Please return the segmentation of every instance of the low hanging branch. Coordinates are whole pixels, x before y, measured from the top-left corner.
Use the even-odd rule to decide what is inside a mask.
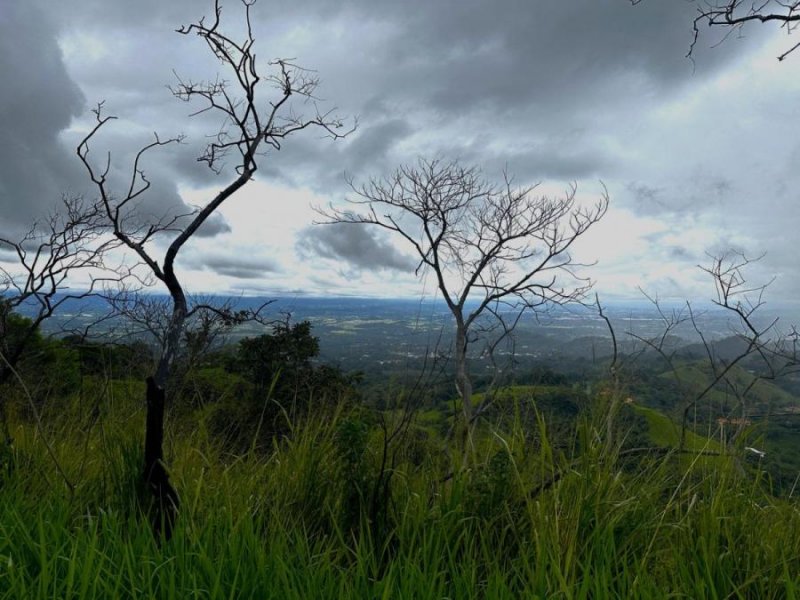
[[[787,1],[779,0],[762,0],[758,1],[748,0],[727,0],[710,3],[698,9],[699,15],[693,20],[693,36],[687,56],[691,56],[698,40],[700,26],[716,27],[726,31],[724,39],[733,33],[739,31],[748,23],[753,22],[777,24],[786,31],[787,35],[791,35],[800,22],[800,0]],[[791,46],[777,57],[781,62],[800,46],[800,41]]]

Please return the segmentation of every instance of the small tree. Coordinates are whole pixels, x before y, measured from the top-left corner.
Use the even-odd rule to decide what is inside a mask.
[[[230,438],[234,442],[247,442],[252,450],[266,442],[269,448],[275,437],[287,432],[296,422],[312,412],[316,415],[356,399],[355,385],[360,379],[360,373],[345,373],[338,367],[319,363],[319,339],[313,335],[310,321],[292,322],[287,314],[285,321],[273,323],[270,333],[242,339],[236,346],[235,353],[227,357],[227,370],[238,375],[249,384],[249,392],[238,397],[219,414],[238,431],[238,439]]]
[[[307,321],[291,324],[287,321],[283,323],[278,323],[273,326],[272,333],[242,340],[238,346],[236,367],[243,372],[254,385],[257,399],[266,399],[274,385],[277,389],[272,390],[274,395],[284,400],[310,390],[301,390],[301,386],[313,386],[313,368],[311,360],[319,355],[319,339],[311,334],[311,324]]]
[[[700,314],[689,300],[679,309],[665,310],[657,298],[644,294],[658,312],[662,327],[658,335],[646,337],[628,330],[627,335],[644,344],[639,352],[634,352],[630,358],[636,359],[643,350],[652,350],[663,360],[671,372],[683,398],[680,408],[681,422],[679,450],[685,451],[691,411],[718,390],[723,390],[736,399],[742,420],[750,416],[748,402],[752,391],[762,380],[776,380],[796,372],[799,364],[795,343],[796,329],[787,334],[777,329],[779,318],[764,320],[759,312],[765,305],[764,295],[771,282],[753,285],[748,280],[746,271],[750,265],[761,258],[751,259],[740,251],[730,250],[718,255],[709,255],[710,265],[698,267],[712,278],[715,292],[712,304],[729,315],[729,336],[720,340],[712,340],[700,325]],[[702,363],[707,371],[707,378],[698,383],[682,374],[681,369],[687,358],[681,346],[670,342],[678,328],[689,325],[699,340],[703,358]]]
[[[37,336],[42,325],[65,303],[93,296],[104,283],[121,281],[125,275],[122,269],[114,270],[109,268],[105,261],[106,253],[116,245],[116,241],[105,236],[105,226],[101,205],[65,196],[59,209],[43,220],[35,223],[18,239],[0,233],[0,248],[9,254],[10,268],[0,267],[0,387],[14,377],[18,363]],[[81,270],[92,272],[89,284],[82,290],[70,289],[69,277]],[[0,420],[3,424],[5,438],[9,438],[4,398],[0,396]],[[26,318],[20,316],[19,311],[25,312]]]
[[[473,408],[471,379],[468,369],[468,350],[488,321],[490,329],[498,329],[500,338],[509,337],[524,312],[553,304],[569,303],[583,298],[592,284],[573,270],[581,264],[574,261],[569,251],[575,241],[604,215],[609,204],[605,191],[597,202],[587,208],[576,203],[576,186],[571,186],[563,198],[552,198],[534,195],[535,186],[514,187],[508,175],[500,188],[484,180],[477,168],[433,160],[420,160],[417,166],[403,166],[385,180],[374,179],[360,187],[350,184],[357,196],[348,200],[353,209],[328,208],[324,223],[364,224],[377,226],[399,235],[416,254],[419,261],[416,274],[428,268],[435,276],[438,288],[455,321],[455,382],[460,398],[465,426],[469,427],[490,401],[488,395],[481,405]],[[494,339],[488,347],[497,347]]]
[[[0,266],[0,424],[3,438],[0,442],[0,454],[5,453],[12,444],[6,404],[7,398],[2,388],[12,380],[16,380],[24,390],[29,406],[49,455],[70,491],[74,491],[74,487],[57,459],[52,447],[41,430],[41,420],[39,411],[19,371],[20,362],[35,348],[41,348],[41,326],[66,303],[94,296],[104,283],[124,281],[128,273],[123,267],[111,268],[106,262],[107,253],[117,245],[117,241],[107,237],[101,206],[78,198],[63,196],[61,207],[42,220],[36,222],[19,238],[0,233],[0,249],[11,255],[4,262],[13,265],[7,268]],[[71,289],[69,278],[79,271],[89,272],[89,283],[82,289]]]
[[[175,270],[175,261],[183,247],[222,204],[251,181],[266,150],[279,150],[283,139],[305,128],[318,127],[334,138],[342,137],[342,122],[327,113],[319,113],[313,100],[319,82],[312,74],[284,59],[271,61],[272,73],[262,77],[255,57],[251,12],[255,0],[243,0],[246,28],[243,42],[235,41],[220,29],[221,5],[216,0],[213,23],[207,24],[204,20],[178,29],[178,34],[199,36],[230,75],[230,80],[217,79],[199,83],[179,80],[172,94],[184,101],[200,101],[205,104],[198,112],[215,111],[223,117],[223,125],[199,160],[221,174],[223,158],[234,156],[235,176],[209,202],[193,213],[144,223],[144,216],[135,212],[136,202],[151,188],[140,163],[144,155],[154,148],[179,142],[182,138],[156,139],[139,150],[133,162],[129,183],[119,194],[113,194],[109,180],[110,157],[99,167],[89,160],[89,147],[98,131],[115,117],[103,115],[100,104],[95,111],[96,124],[80,143],[77,152],[99,194],[105,217],[116,238],[135,254],[156,279],[164,285],[171,298],[171,311],[154,373],[147,379],[147,406],[143,479],[157,502],[154,529],[169,538],[178,507],[178,496],[163,464],[163,438],[165,393],[173,362],[191,311],[184,288]],[[161,260],[157,259],[152,241],[167,234],[173,236]],[[296,112],[291,100],[298,97],[315,110],[311,117]]]

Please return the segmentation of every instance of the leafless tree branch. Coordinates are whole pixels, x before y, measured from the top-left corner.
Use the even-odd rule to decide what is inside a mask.
[[[515,187],[507,173],[500,187],[487,182],[476,167],[464,167],[455,162],[420,159],[416,165],[402,166],[386,179],[374,178],[359,186],[349,180],[354,194],[345,210],[333,206],[317,211],[323,216],[322,224],[364,224],[378,227],[397,235],[409,245],[419,260],[417,273],[428,268],[434,275],[440,292],[456,322],[455,356],[457,389],[461,399],[464,421],[467,426],[474,421],[472,386],[467,369],[467,351],[480,327],[477,323],[482,316],[499,316],[501,307],[515,317],[510,325],[516,325],[524,310],[534,310],[552,303],[563,304],[581,299],[591,287],[591,282],[574,271],[580,264],[569,254],[574,242],[604,216],[609,204],[606,189],[592,206],[581,206],[576,199],[576,185],[570,186],[562,198],[535,195],[535,186]],[[513,326],[501,333],[500,340],[510,336]]]
[[[714,341],[708,338],[699,323],[698,314],[690,302],[686,302],[682,310],[666,314],[657,299],[647,296],[658,310],[665,324],[660,335],[652,338],[645,338],[633,333],[628,333],[658,353],[669,367],[687,400],[682,408],[679,450],[684,451],[690,411],[714,390],[722,386],[734,393],[739,400],[742,414],[746,415],[746,402],[748,394],[761,379],[777,379],[797,366],[796,357],[787,352],[789,337],[775,332],[777,318],[761,325],[756,322],[755,314],[764,304],[763,296],[771,281],[761,285],[749,285],[746,275],[747,268],[762,257],[751,258],[740,252],[729,251],[719,255],[709,255],[711,262],[709,266],[699,266],[713,281],[716,293],[713,303],[730,314],[734,318],[731,328],[732,335],[743,342],[743,347],[732,356],[720,357]],[[686,383],[681,376],[675,349],[669,350],[666,341],[675,328],[684,323],[689,323],[702,344],[710,377],[699,387]],[[755,359],[759,368],[748,368],[744,384],[738,383],[734,375],[742,372],[738,365]]]
[[[205,82],[193,82],[179,78],[171,93],[185,102],[201,102],[201,107],[194,113],[211,112],[222,117],[222,126],[199,159],[217,173],[222,173],[224,157],[233,156],[235,177],[204,205],[190,214],[164,218],[147,224],[140,223],[141,215],[136,215],[136,202],[152,187],[140,163],[146,154],[158,147],[181,143],[182,136],[162,139],[156,134],[153,141],[141,148],[135,156],[128,185],[118,194],[113,193],[109,179],[111,154],[99,165],[90,160],[90,145],[98,133],[115,117],[103,115],[101,102],[95,110],[96,124],[77,146],[77,153],[98,193],[106,220],[116,239],[136,254],[168,291],[171,301],[166,327],[159,332],[160,351],[156,369],[148,383],[144,478],[160,504],[165,534],[169,535],[178,500],[162,462],[163,415],[166,385],[187,324],[197,307],[191,308],[185,290],[175,270],[175,261],[184,246],[222,205],[252,179],[266,150],[279,150],[284,139],[294,133],[309,128],[319,128],[334,140],[348,134],[343,122],[332,111],[320,112],[315,95],[319,82],[316,76],[287,59],[277,59],[267,64],[272,70],[267,74],[261,73],[257,62],[251,16],[254,0],[242,0],[246,30],[245,40],[237,42],[222,29],[222,8],[219,0],[215,0],[213,23],[203,19],[177,30],[181,35],[197,35],[219,61],[229,79],[219,78]],[[157,235],[171,232],[173,237],[159,261],[150,243]],[[201,311],[206,316],[221,317],[225,310]],[[142,325],[150,326],[149,317],[144,315]],[[292,102],[299,98],[301,108]]]
[[[692,38],[686,56],[691,59],[698,42],[702,26],[719,29],[724,32],[723,41],[733,34],[739,34],[746,25],[752,22],[764,24],[776,24],[786,32],[787,36],[791,36],[800,22],[800,0],[697,0],[697,13],[692,23]],[[800,46],[798,41],[777,57],[782,62]],[[643,0],[630,0],[633,5],[639,4]]]
[[[97,295],[104,284],[125,282],[127,274],[124,266],[113,267],[108,264],[107,254],[117,246],[117,241],[107,233],[100,204],[87,202],[83,199],[64,196],[60,208],[44,219],[35,223],[20,238],[0,234],[0,247],[11,255],[12,266],[0,268],[0,387],[14,377],[18,379],[17,365],[40,330],[41,325],[66,303]],[[10,443],[10,435],[7,422],[4,397],[0,396],[0,418],[5,439]],[[88,284],[82,289],[71,288],[70,277],[81,271],[88,276]],[[15,319],[14,313],[24,313],[26,320]]]

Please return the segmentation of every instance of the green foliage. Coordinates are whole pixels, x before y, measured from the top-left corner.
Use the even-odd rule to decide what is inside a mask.
[[[650,438],[655,445],[673,448],[678,446],[680,439],[680,426],[670,419],[664,414],[656,410],[641,406],[632,406],[635,411],[646,418],[649,428]],[[691,431],[686,431],[686,448],[695,451],[707,451],[720,452],[721,448],[718,442],[699,435]]]
[[[46,395],[51,399],[61,398],[69,395],[75,390],[80,388],[81,371],[78,353],[64,344],[61,340],[50,339],[40,341],[28,348],[19,366],[24,380],[33,382],[33,387],[41,399]]]
[[[181,398],[180,405],[196,408],[211,404],[232,404],[241,406],[242,399],[252,397],[253,391],[253,384],[240,375],[228,371],[221,366],[195,368],[185,375],[181,384],[181,388],[178,392]]]
[[[62,399],[67,398],[80,388],[81,376],[80,363],[78,354],[60,340],[44,338],[37,334],[26,343],[24,351],[16,364],[13,371],[5,365],[0,365],[1,385],[5,384],[6,390],[0,391],[13,406],[8,409],[12,411],[20,411],[27,414],[30,410],[28,394],[39,408],[46,404],[55,411]]]
[[[489,520],[496,517],[506,508],[505,504],[509,496],[509,491],[514,482],[512,478],[513,474],[512,461],[507,450],[503,448],[495,452],[488,462],[475,470],[466,499],[467,510],[483,520]]]
[[[518,423],[526,431],[526,441],[531,448],[536,448],[541,442],[540,421],[544,421],[550,434],[550,442],[561,450],[568,450],[575,438],[577,424],[580,416],[589,405],[582,390],[574,386],[558,385],[513,385],[495,391],[492,403],[486,412],[485,420],[502,428]],[[474,402],[479,403],[484,399],[484,394],[475,394]]]
[[[675,455],[680,430],[665,413],[566,382],[506,388],[476,428],[472,445],[461,454],[447,440],[449,413],[428,408],[407,422],[399,409],[377,413],[354,405],[345,387],[279,387],[280,374],[293,371],[313,378],[318,371],[309,328],[283,330],[288,349],[279,350],[270,339],[247,345],[250,362],[203,362],[187,372],[167,431],[166,462],[183,502],[173,540],[159,545],[152,537],[140,486],[143,382],[111,378],[125,359],[54,342],[41,341],[52,353],[53,372],[68,377],[68,364],[78,364],[80,376],[66,394],[44,397],[44,429],[18,412],[11,431],[14,442],[0,457],[0,599],[25,598],[753,598],[795,598],[800,592],[800,514],[797,498],[774,496],[760,465],[732,456]],[[691,450],[720,450],[716,441],[691,432],[686,441]],[[272,380],[252,381],[258,363],[274,370]],[[665,452],[626,455],[626,448],[659,445]],[[619,409],[610,441],[606,410],[616,402]]]
[[[4,439],[0,441],[0,489],[2,489],[7,481],[11,478],[14,468],[14,457],[11,444],[7,442],[8,441]]]
[[[311,335],[311,325],[307,320],[296,324],[282,323],[274,326],[272,333],[242,340],[228,367],[232,372],[239,373],[254,386],[254,400],[259,405],[267,398],[286,404],[304,403],[307,398],[328,395],[334,399],[351,390],[359,376],[347,376],[337,368],[326,365],[316,365],[314,361],[319,353],[319,339]]]
[[[11,311],[9,302],[0,298],[0,353],[3,357],[0,361],[0,393],[3,405],[0,414],[17,410],[25,412],[30,410],[30,400],[41,406],[46,398],[55,400],[69,396],[72,391],[80,388],[80,368],[78,354],[61,340],[44,338],[35,323],[29,318]],[[21,389],[24,382],[26,389]],[[13,404],[10,408],[7,403]]]
[[[13,357],[22,346],[29,341],[34,344],[41,341],[42,337],[37,328],[34,328],[32,320],[17,313],[11,312],[7,302],[0,299],[0,334],[0,349],[6,357]]]
[[[135,341],[128,343],[117,343],[113,344],[93,342],[78,336],[67,336],[62,340],[65,345],[78,353],[81,371],[84,376],[91,376],[113,378],[136,378],[145,379],[152,369],[153,357],[152,348],[142,341]]]
[[[366,456],[369,429],[364,421],[354,418],[350,418],[342,421],[338,427],[335,440],[335,448],[341,463],[341,472],[339,480],[343,487],[342,502],[342,526],[347,532],[356,528],[360,521],[365,508],[365,500],[369,493],[369,478]]]
[[[307,321],[293,324],[283,323],[274,326],[272,333],[240,341],[233,368],[240,372],[255,385],[255,393],[260,397],[265,397],[269,392],[276,376],[279,380],[273,393],[282,398],[299,393],[306,394],[309,381],[312,377],[313,369],[311,360],[319,354],[319,339],[311,335],[311,324]]]
[[[329,412],[338,401],[355,398],[354,384],[358,381],[358,376],[346,375],[339,368],[314,363],[319,351],[318,339],[312,336],[310,323],[305,321],[297,324],[282,323],[274,326],[272,333],[242,340],[231,355],[217,355],[218,363],[224,364],[224,369],[219,366],[189,370],[179,394],[182,398],[181,404],[195,407],[208,404],[206,415],[210,430],[230,451],[241,452],[252,446],[269,447],[272,439],[287,434],[292,423],[301,420],[312,411]]]
[[[116,392],[116,410],[85,435],[71,427],[54,438],[56,454],[75,489],[63,486],[36,433],[23,424],[15,428],[17,467],[0,491],[0,598],[553,598],[792,598],[800,591],[800,519],[795,501],[774,498],[764,492],[760,481],[728,463],[679,463],[672,457],[642,461],[636,471],[622,471],[614,451],[608,451],[591,421],[579,424],[582,453],[567,464],[553,455],[544,428],[539,453],[527,452],[522,429],[492,430],[476,440],[478,457],[472,468],[451,475],[434,460],[421,467],[400,460],[392,486],[393,517],[388,536],[376,536],[370,527],[351,527],[344,517],[353,485],[377,473],[371,457],[380,456],[382,430],[357,414],[336,412],[326,419],[309,419],[276,444],[268,457],[254,452],[226,462],[213,440],[197,430],[174,436],[168,452],[173,476],[183,495],[183,509],[172,541],[161,545],[154,542],[148,523],[132,500],[136,484],[129,474],[140,464],[135,390]],[[365,523],[369,507],[360,506],[360,519]]]

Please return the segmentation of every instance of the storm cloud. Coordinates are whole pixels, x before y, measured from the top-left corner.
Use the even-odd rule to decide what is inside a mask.
[[[584,259],[614,258],[613,274],[651,272],[666,259],[688,268],[708,250],[729,242],[767,253],[762,269],[782,276],[781,295],[796,296],[800,270],[795,259],[796,207],[800,179],[797,123],[800,119],[800,54],[777,65],[772,28],[752,26],[721,44],[716,33],[703,31],[692,61],[686,59],[696,3],[647,0],[632,7],[629,0],[506,0],[312,1],[300,3],[259,0],[252,9],[262,75],[270,58],[290,57],[319,74],[318,108],[359,119],[355,133],[335,143],[312,130],[300,132],[260,158],[256,179],[280,189],[304,190],[326,203],[342,201],[348,190],[345,173],[359,182],[384,175],[419,156],[439,156],[479,165],[486,174],[510,173],[520,185],[540,182],[557,190],[573,180],[589,191],[602,179],[612,198],[612,213]],[[104,99],[108,111],[120,117],[93,146],[93,156],[101,163],[110,150],[116,193],[127,177],[133,155],[156,132],[163,136],[186,134],[185,143],[153,152],[144,165],[153,185],[137,210],[142,217],[181,213],[206,200],[230,180],[232,164],[218,176],[195,159],[224,122],[211,112],[189,118],[200,107],[176,101],[167,87],[178,75],[196,80],[227,76],[198,37],[175,34],[175,28],[211,14],[213,0],[119,2],[7,0],[0,11],[0,74],[6,84],[0,92],[0,220],[20,228],[58,202],[63,192],[93,195],[73,148],[92,121],[87,108]],[[412,273],[415,263],[374,232],[357,228],[310,227],[277,201],[267,218],[285,222],[298,239],[271,248],[268,262],[203,252],[208,258],[192,267],[198,272],[242,279],[253,284],[272,267],[299,273],[291,286],[326,280],[314,262],[371,272]],[[243,242],[235,226],[238,198],[200,232],[230,246],[259,242],[257,231]],[[241,32],[241,6],[238,0],[223,1],[223,24]],[[632,287],[627,279],[611,277],[609,288]],[[609,248],[628,239],[635,253]],[[311,114],[317,107],[297,102],[294,109]],[[614,222],[626,224],[624,230],[611,231]]]
[[[79,179],[78,166],[59,135],[84,108],[84,98],[79,87],[69,77],[56,37],[56,23],[33,3],[15,1],[4,5],[0,13],[0,79],[3,83],[3,90],[0,94],[0,114],[2,142],[0,146],[0,215],[5,225],[12,227],[29,225],[32,218],[46,214],[68,188],[74,187]]]
[[[298,253],[307,258],[336,259],[356,268],[372,271],[382,270],[413,271],[417,265],[417,261],[399,251],[387,241],[378,237],[366,226],[355,224],[314,225],[304,231],[298,244]]]
[[[221,254],[197,255],[183,261],[183,265],[195,270],[207,270],[219,275],[240,279],[257,279],[262,278],[267,274],[279,272],[281,267],[268,257],[248,255],[244,253],[240,255],[233,252]]]

